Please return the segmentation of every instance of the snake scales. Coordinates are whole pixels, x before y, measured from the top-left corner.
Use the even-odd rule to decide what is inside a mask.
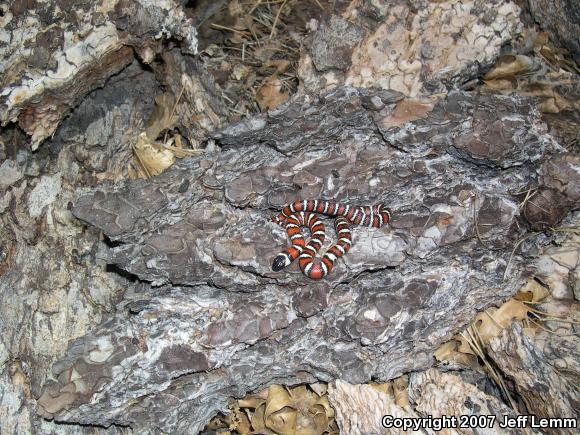
[[[337,259],[345,255],[352,245],[352,235],[351,224],[375,228],[379,228],[388,223],[390,219],[390,214],[384,205],[364,206],[355,206],[324,200],[302,200],[286,205],[279,214],[273,217],[272,221],[284,227],[291,241],[291,246],[275,257],[272,267],[273,271],[279,271],[288,266],[298,257],[301,271],[311,279],[321,279],[330,273]],[[326,236],[324,225],[317,215],[321,214],[337,218],[334,223],[338,241],[326,251],[319,262],[315,261],[316,256],[321,248]],[[311,237],[307,245],[301,230],[302,226],[309,227]]]

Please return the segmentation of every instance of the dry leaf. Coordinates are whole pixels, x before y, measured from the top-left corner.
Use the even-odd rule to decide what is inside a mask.
[[[246,413],[238,409],[235,416],[235,426],[230,428],[234,430],[243,435],[251,433],[252,431],[251,423]]]
[[[278,75],[282,74],[287,70],[290,65],[290,61],[289,61],[285,59],[279,59],[275,60],[269,60],[263,65],[266,67],[275,67],[276,69],[275,74]]]
[[[271,385],[267,391],[267,396],[265,400],[256,395],[242,399],[238,404],[248,405],[251,407],[255,406],[255,411],[251,416],[251,422],[253,433],[287,435],[293,434],[302,435],[319,435],[327,431],[334,416],[334,411],[330,406],[326,396],[320,396],[305,385],[298,386],[289,390],[279,385]],[[317,388],[321,391],[326,389]]]
[[[175,160],[174,154],[169,150],[160,148],[159,146],[150,141],[150,140],[146,133],[141,133],[138,138],[137,142],[133,147],[134,156],[137,163],[137,168],[138,178],[149,178],[158,175],[173,164]]]
[[[255,409],[262,404],[265,400],[262,398],[251,395],[252,396],[247,396],[242,399],[238,400],[237,403],[240,408],[248,408]]]
[[[515,77],[520,75],[527,74],[538,69],[540,65],[531,58],[523,55],[507,55],[501,57],[487,74],[485,74],[484,79],[488,81]]]
[[[505,90],[511,91],[517,87],[517,83],[514,83],[514,81],[509,79],[497,79],[495,80],[484,80],[485,86],[493,90],[498,91],[507,91]]]
[[[543,113],[557,113],[568,110],[572,111],[578,108],[579,104],[568,100],[564,98],[560,95],[555,92],[553,98],[549,98],[538,105],[539,110]]]
[[[146,124],[145,132],[150,141],[155,141],[162,131],[172,128],[177,121],[177,117],[174,112],[174,108],[175,100],[172,94],[163,94],[155,97],[156,104],[152,114]]]
[[[262,111],[272,110],[288,100],[290,93],[282,91],[283,82],[275,76],[272,76],[265,80],[263,85],[258,89],[256,99]]]
[[[239,81],[247,77],[251,71],[251,70],[248,66],[240,64],[236,64],[233,69],[231,75],[230,75],[232,79]]]
[[[270,433],[270,431],[266,429],[265,422],[265,417],[264,419],[265,412],[266,402],[264,401],[257,407],[251,417],[251,425],[255,433],[259,433],[261,434],[266,433]]]
[[[577,80],[577,72],[574,68],[570,68],[570,64],[566,54],[550,45],[545,34],[537,34],[534,38],[535,57],[520,55],[506,55],[501,57],[488,73],[484,77],[485,87],[494,91],[505,93],[511,93],[516,91],[521,95],[544,98],[538,105],[539,110],[544,113],[559,113],[563,111],[574,111],[580,109],[580,102],[567,98],[570,89],[574,87]]]
[[[461,334],[453,338],[459,342],[459,346],[457,348],[458,352],[474,356],[476,355],[470,344]]]
[[[175,162],[175,158],[182,158],[193,155],[203,153],[203,150],[192,149],[188,150],[181,147],[181,141],[180,136],[176,135],[169,139],[166,145],[160,145],[150,140],[146,133],[141,133],[137,140],[137,142],[133,147],[133,151],[135,163],[129,167],[129,176],[131,179],[144,178],[149,178],[158,175]],[[179,146],[170,146],[174,142]]]
[[[474,323],[483,343],[487,345],[492,338],[498,335],[502,330],[510,325],[513,319],[520,320],[526,319],[530,308],[521,302],[514,299],[510,299],[505,303],[496,311],[494,313],[490,313],[489,311],[478,314]]]
[[[393,384],[393,388],[395,403],[399,406],[403,408],[409,408],[409,398],[407,389],[408,387],[408,376],[404,375],[394,380]]]
[[[459,336],[445,343],[434,353],[434,357],[439,361],[447,361],[454,362],[463,366],[475,368],[479,366],[478,360],[467,343]],[[460,351],[460,345],[468,346],[469,352]]]
[[[453,356],[457,353],[457,340],[451,340],[441,345],[434,353],[434,356],[437,361],[441,361],[452,360]]]
[[[548,290],[538,282],[533,279],[529,279],[525,285],[520,289],[518,293],[514,298],[514,299],[525,302],[530,302],[535,303],[540,301],[546,298],[550,294]]]

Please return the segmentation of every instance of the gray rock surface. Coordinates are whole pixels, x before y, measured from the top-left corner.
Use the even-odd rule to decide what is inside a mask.
[[[74,203],[73,214],[101,230],[112,242],[106,261],[152,285],[132,284],[116,314],[85,337],[76,340],[53,369],[55,380],[46,384],[39,402],[43,415],[67,422],[129,425],[140,430],[194,432],[201,429],[213,414],[226,408],[229,397],[239,397],[273,383],[292,384],[340,378],[352,383],[391,379],[405,372],[427,368],[433,363],[432,352],[472,318],[474,313],[512,294],[520,284],[530,259],[549,238],[531,236],[512,257],[506,281],[502,279],[513,247],[535,222],[519,208],[527,190],[547,188],[542,167],[558,167],[560,148],[547,134],[531,102],[523,98],[457,93],[436,103],[401,101],[368,106],[369,92],[347,87],[318,97],[296,97],[276,112],[224,129],[215,136],[219,149],[179,162],[154,180],[129,182],[81,197]],[[325,280],[314,282],[304,276],[295,264],[279,274],[270,270],[272,258],[287,245],[287,236],[268,219],[285,203],[304,198],[334,199],[354,204],[388,203],[393,215],[392,225],[378,229],[354,228],[354,247]],[[555,203],[553,207],[566,211],[578,205]],[[560,193],[567,198],[572,189]]]

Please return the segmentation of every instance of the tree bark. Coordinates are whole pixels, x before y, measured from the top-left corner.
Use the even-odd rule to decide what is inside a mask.
[[[551,215],[565,214],[574,204],[575,189],[557,189],[538,173],[557,178],[575,162],[556,156],[562,149],[546,135],[528,99],[457,93],[435,104],[399,100],[389,93],[344,88],[312,99],[297,97],[279,111],[229,127],[215,135],[219,147],[205,155],[180,162],[155,179],[126,183],[81,197],[73,207],[74,215],[100,229],[114,243],[105,260],[154,286],[133,286],[115,315],[89,335],[74,342],[53,370],[58,382],[47,386],[39,402],[47,415],[63,421],[155,427],[165,431],[199,431],[213,413],[226,408],[228,399],[276,382],[292,384],[340,378],[352,383],[391,379],[403,373],[425,369],[432,365],[432,353],[476,312],[512,294],[521,283],[525,265],[547,239],[530,236],[512,258],[511,253],[518,240],[530,235],[528,227],[546,223],[519,206],[528,190],[553,192],[558,199],[541,207]],[[323,282],[306,278],[295,265],[280,273],[270,271],[272,258],[288,244],[283,230],[268,220],[281,205],[302,198],[330,198],[354,204],[387,204],[392,212],[392,224],[381,229],[353,228],[355,245]],[[367,99],[384,102],[371,110],[364,106]]]

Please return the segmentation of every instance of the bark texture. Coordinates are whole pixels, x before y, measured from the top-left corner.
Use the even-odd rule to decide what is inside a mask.
[[[312,23],[313,41],[299,58],[300,91],[283,108],[236,123],[220,85],[222,59],[214,59],[219,68],[205,68],[211,50],[194,59],[198,39],[193,24],[212,16],[216,3],[136,0],[39,2],[32,0],[0,4],[0,248],[0,422],[2,433],[127,433],[133,429],[140,433],[192,433],[200,430],[214,413],[227,408],[228,401],[272,383],[292,384],[343,379],[351,383],[391,379],[404,372],[431,367],[433,351],[473,318],[474,313],[513,294],[543,247],[559,237],[552,233],[534,234],[558,225],[570,210],[578,209],[580,159],[556,144],[562,117],[548,136],[532,99],[453,91],[448,97],[414,100],[405,98],[464,87],[495,61],[502,47],[522,30],[518,6],[506,0],[390,1],[352,2],[327,22]],[[354,228],[354,247],[324,281],[310,282],[294,265],[280,274],[270,270],[273,257],[289,243],[283,230],[268,220],[285,202],[309,198],[334,199],[358,205],[386,202],[393,212],[392,224],[381,229]],[[125,182],[132,145],[144,130],[159,93],[173,94],[178,131],[189,146],[205,149],[203,155],[182,161],[160,176],[146,181]],[[561,253],[540,261],[547,283],[557,273],[552,292],[565,300],[578,295],[578,260]],[[453,381],[430,374],[417,375],[413,386],[436,385],[435,394]],[[352,419],[342,427],[353,429],[363,420]],[[204,15],[188,18],[196,4]],[[424,413],[438,401],[425,399]],[[543,346],[546,359],[558,353]],[[506,371],[518,361],[505,360]],[[342,396],[358,392],[344,387]]]
[[[580,419],[579,411],[580,391],[577,381],[580,373],[580,358],[577,338],[567,334],[563,335],[557,334],[549,340],[549,345],[544,353],[532,339],[528,337],[519,324],[514,323],[510,329],[506,329],[501,336],[492,340],[490,344],[490,353],[498,367],[513,381],[529,412],[537,416],[546,418],[559,416]],[[552,433],[576,433],[576,429],[558,429]],[[556,400],[546,400],[546,398],[556,398]]]
[[[0,18],[0,40],[10,42],[0,47],[0,69],[4,71],[0,84],[0,122],[3,126],[10,122],[15,122],[30,136],[33,149],[53,134],[70,109],[78,105],[88,93],[103,85],[108,78],[118,73],[134,59],[132,46],[145,63],[150,63],[156,54],[162,50],[162,38],[173,37],[183,40],[182,51],[195,54],[197,50],[196,30],[177,2],[171,0],[160,2],[146,0],[128,1],[124,0],[102,1],[67,0],[57,3],[18,0],[10,6],[2,5],[2,14]]]
[[[520,213],[518,192],[549,187],[535,168],[558,167],[563,171],[570,163],[551,155],[562,150],[549,138],[528,99],[457,93],[435,104],[401,100],[396,94],[344,88],[313,99],[298,97],[276,112],[226,128],[214,136],[220,146],[202,156],[182,161],[154,180],[130,182],[81,197],[74,203],[73,214],[103,231],[114,243],[105,260],[155,286],[133,286],[117,313],[88,336],[75,341],[53,371],[58,382],[47,385],[39,402],[46,416],[72,422],[130,425],[141,429],[156,427],[165,431],[198,431],[215,411],[224,409],[230,396],[239,396],[274,382],[295,383],[341,378],[352,383],[390,379],[404,372],[430,367],[434,349],[489,302],[509,296],[519,284],[528,259],[521,254],[512,258],[507,280],[502,280],[514,242],[527,233],[528,224],[535,225],[534,216]],[[393,213],[392,225],[379,229],[354,228],[355,246],[326,280],[311,282],[294,265],[280,274],[269,270],[274,255],[286,246],[286,235],[268,219],[283,204],[301,198],[332,198],[354,204],[388,203]],[[548,205],[569,210],[569,190],[563,189],[562,200]],[[525,252],[543,240],[530,238]]]
[[[549,32],[552,39],[568,49],[576,61],[580,63],[580,6],[577,1],[571,0],[529,0],[529,9],[537,24],[543,29]]]

